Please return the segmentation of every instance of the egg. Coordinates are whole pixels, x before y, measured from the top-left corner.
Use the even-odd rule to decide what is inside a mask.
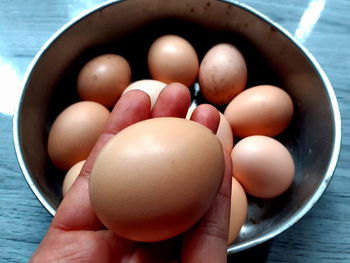
[[[230,220],[229,224],[228,245],[232,244],[233,242],[238,236],[242,227],[246,220],[248,212],[248,203],[247,198],[245,192],[243,188],[238,181],[234,178],[232,178],[231,205]]]
[[[257,135],[247,137],[239,141],[234,147],[231,154],[233,175],[241,184],[247,193],[258,198],[273,198],[283,193],[289,188],[293,181],[295,170],[294,162],[292,157],[287,148],[277,140],[270,137]]]
[[[204,56],[199,69],[199,82],[202,95],[211,103],[218,105],[223,105],[228,103],[240,92],[244,89],[247,81],[247,67],[243,56],[239,50],[234,46],[228,43],[220,43],[211,48]]]
[[[151,46],[148,53],[148,67],[152,78],[168,84],[174,82],[179,82],[188,87],[193,84],[197,77],[198,73],[199,63],[197,53],[191,44],[185,39],[176,35],[164,35],[155,40]]]
[[[275,136],[279,134],[288,127],[292,119],[294,109],[292,100],[286,91],[280,88],[269,85],[260,85],[248,89],[242,92],[233,99],[226,108],[224,114],[230,123],[234,134],[239,137],[244,137],[254,135],[258,135]]]
[[[137,89],[145,92],[150,96],[151,102],[151,108],[153,108],[154,104],[155,104],[160,93],[166,86],[167,84],[164,83],[160,81],[149,79],[146,79],[142,80],[136,81],[130,84],[123,92],[123,94],[131,90]]]
[[[217,194],[222,183],[224,171],[224,160],[223,151],[219,140],[208,128],[196,122],[180,118],[168,117],[163,117],[142,121],[128,127],[112,138],[102,149],[95,162],[90,176],[89,191],[93,209],[98,217],[105,226],[116,234],[125,238],[136,241],[151,242],[169,239],[187,230],[193,225],[206,213]]]
[[[77,90],[81,100],[95,101],[109,108],[113,107],[121,95],[124,89],[129,85],[131,77],[131,70],[128,62],[122,56],[114,54],[106,54],[97,57],[89,61],[81,70],[78,76],[77,85]]]
[[[233,147],[234,141],[234,139],[230,124],[229,123],[225,116],[220,112],[220,120],[217,132],[217,136],[218,136],[222,144],[224,149],[229,152],[231,152]]]
[[[57,167],[63,170],[67,170],[76,163],[86,159],[104,128],[110,113],[104,106],[95,102],[87,101],[83,101],[71,105],[61,112],[55,120],[49,132],[48,141],[48,153],[51,160]]]
[[[66,174],[63,181],[62,187],[62,191],[63,197],[66,196],[66,195],[76,179],[80,173],[81,170],[85,162],[85,160],[84,160],[77,163],[70,168]]]

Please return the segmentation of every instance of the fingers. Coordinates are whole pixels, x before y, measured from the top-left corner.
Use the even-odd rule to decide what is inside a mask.
[[[89,175],[97,155],[105,143],[114,135],[121,130],[134,123],[148,118],[150,111],[150,97],[142,91],[134,90],[127,93],[121,97],[115,106],[106,125],[105,130],[99,138],[94,148],[88,158],[79,176],[66,196],[61,203],[53,220],[51,227],[66,230],[96,230],[101,228],[102,226],[100,222],[93,212],[89,196],[88,181],[88,175]]]
[[[159,95],[159,96],[155,104],[151,113],[151,118],[162,117],[176,117],[183,118],[185,117],[190,104],[191,96],[189,91],[187,87],[180,83],[171,83],[166,86]]]
[[[210,209],[201,221],[196,224],[189,232],[185,234],[181,255],[183,263],[194,262],[202,263],[203,262],[222,263],[227,261],[227,256],[226,252],[227,248],[227,240],[229,228],[229,223],[231,195],[232,165],[230,155],[225,151],[225,173],[223,182],[219,193]]]
[[[200,104],[194,111],[191,116],[191,120],[198,122],[210,129],[215,133],[216,133],[219,125],[220,120],[220,116],[218,111],[214,106],[207,104]]]
[[[176,117],[183,118],[186,116],[191,100],[191,96],[188,88],[180,83],[172,83],[167,85],[160,94],[153,109],[151,113],[151,118],[162,117]],[[219,113],[215,107],[208,104],[202,104],[195,109],[191,116],[191,120],[195,121],[202,124],[216,133],[220,121],[220,117]]]

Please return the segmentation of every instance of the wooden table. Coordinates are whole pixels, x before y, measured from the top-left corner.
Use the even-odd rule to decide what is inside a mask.
[[[342,148],[337,168],[332,182],[320,200],[308,214],[288,230],[272,240],[250,250],[237,254],[229,259],[233,262],[305,262],[309,263],[316,262],[350,262],[350,185],[349,181],[350,167],[350,32],[350,0],[294,0],[290,1],[276,0],[244,0],[243,2],[257,9],[283,26],[311,51],[326,72],[335,90],[342,116],[343,134]],[[102,2],[101,0],[52,0],[48,1],[34,0],[0,0],[0,262],[27,262],[45,234],[52,218],[34,196],[24,179],[17,163],[12,140],[12,123],[13,107],[17,101],[22,79],[26,68],[45,41],[64,24],[81,12]]]

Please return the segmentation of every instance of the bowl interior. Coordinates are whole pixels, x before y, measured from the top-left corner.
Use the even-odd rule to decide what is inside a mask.
[[[209,48],[218,42],[230,42],[239,48],[247,61],[248,69],[248,87],[261,84],[271,84],[283,87],[291,96],[295,106],[295,116],[291,126],[277,138],[284,143],[291,152],[296,164],[296,176],[293,184],[287,192],[279,197],[269,200],[263,200],[249,197],[249,215],[238,239],[228,248],[229,254],[257,244],[274,236],[287,228],[303,215],[319,197],[320,187],[327,185],[329,180],[329,166],[334,154],[334,148],[336,132],[335,127],[334,106],[330,98],[330,92],[313,61],[280,29],[246,7],[221,1],[211,1],[171,0],[165,1],[134,0],[130,1],[119,1],[102,6],[91,13],[67,25],[52,38],[37,56],[28,73],[19,108],[16,114],[17,124],[18,157],[24,174],[31,187],[52,215],[62,199],[61,186],[64,173],[53,166],[48,158],[47,151],[47,139],[50,126],[55,118],[64,108],[78,100],[75,86],[78,72],[88,60],[100,54],[109,53],[117,53],[125,57],[131,65],[134,80],[150,78],[147,68],[147,52],[153,40],[164,34],[179,34],[192,43],[201,59]],[[205,101],[199,94],[193,98],[200,103]]]

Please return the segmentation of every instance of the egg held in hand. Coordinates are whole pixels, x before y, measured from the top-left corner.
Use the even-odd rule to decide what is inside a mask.
[[[93,209],[103,224],[117,235],[136,241],[153,242],[171,238],[187,230],[193,225],[207,212],[218,192],[222,182],[224,173],[224,158],[221,144],[217,136],[204,126],[195,122],[179,118],[164,117],[143,121],[128,127],[112,138],[103,148],[97,157],[91,172],[89,190]]]

